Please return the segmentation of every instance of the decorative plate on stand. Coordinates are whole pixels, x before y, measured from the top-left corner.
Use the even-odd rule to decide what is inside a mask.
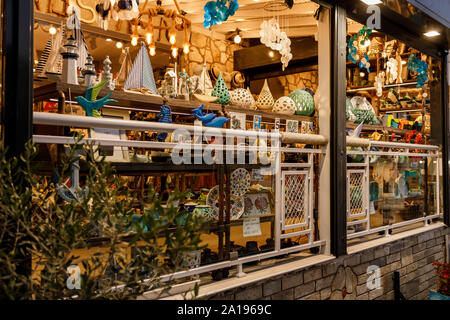
[[[214,214],[214,218],[216,221],[219,220],[219,186],[214,186],[210,191],[208,195],[207,201],[207,205],[209,205],[212,209]],[[231,220],[236,220],[240,218],[244,212],[244,201],[243,197],[239,197],[231,195],[230,199],[231,205]],[[226,205],[224,202],[224,212],[226,209]],[[225,193],[224,195],[224,201],[225,199]]]
[[[233,196],[242,197],[248,190],[250,186],[251,177],[249,173],[246,169],[242,168],[238,168],[231,173],[231,179],[230,183],[231,187],[231,193]]]

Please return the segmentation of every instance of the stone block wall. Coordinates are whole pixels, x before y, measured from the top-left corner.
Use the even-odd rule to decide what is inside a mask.
[[[242,48],[238,45],[230,41],[213,39],[204,34],[193,32],[191,35],[191,47],[188,55],[184,55],[186,70],[191,76],[193,70],[196,65],[203,65],[205,58],[209,69],[213,65],[223,72],[231,73],[234,68],[234,51]]]
[[[353,254],[345,256],[299,271],[269,279],[247,286],[209,296],[208,299],[221,300],[311,300],[394,300],[394,290],[393,273],[397,270],[400,274],[400,290],[407,300],[419,300],[428,299],[429,290],[436,288],[437,280],[432,263],[436,261],[444,262],[445,258],[445,235],[450,233],[450,228],[442,228],[426,232]],[[379,273],[380,287],[367,286],[368,281],[373,280],[373,274],[367,272],[368,266],[379,266]]]

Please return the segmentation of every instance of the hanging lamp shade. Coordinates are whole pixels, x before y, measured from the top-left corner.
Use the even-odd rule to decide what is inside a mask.
[[[297,115],[304,116],[311,116],[314,114],[315,110],[315,102],[313,97],[310,93],[306,91],[301,89],[297,89],[290,94],[289,97],[295,102],[296,108],[295,114]]]
[[[264,110],[272,110],[273,104],[274,104],[274,100],[269,88],[268,83],[266,78],[264,85],[256,103],[256,105],[257,109]]]
[[[144,44],[142,44],[141,48],[134,62],[130,72],[125,82],[124,88],[125,90],[134,89],[147,89],[154,94],[158,94],[154,77],[152,65],[146,48]]]
[[[294,115],[294,114],[296,110],[295,102],[290,98],[285,96],[280,98],[275,102],[275,103],[273,107],[273,112],[277,113],[290,115]]]
[[[220,73],[218,79],[216,83],[213,91],[211,95],[218,98],[217,103],[224,105],[228,104],[230,101],[230,95],[227,87],[223,78],[222,73]]]

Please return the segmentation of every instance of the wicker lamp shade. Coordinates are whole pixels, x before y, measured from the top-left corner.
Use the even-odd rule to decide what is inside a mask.
[[[273,112],[277,113],[290,115],[294,115],[295,111],[296,111],[296,107],[295,102],[289,97],[285,96],[280,98],[275,102],[275,103],[273,107]]]
[[[256,105],[257,109],[264,110],[272,110],[273,104],[274,104],[274,100],[269,88],[267,81],[268,80],[265,80],[264,85],[258,99],[255,104]]]
[[[223,78],[222,73],[220,73],[218,79],[216,83],[213,91],[211,95],[218,98],[216,102],[220,104],[225,105],[229,103],[230,101],[230,94]]]
[[[254,99],[250,92],[247,89],[239,88],[230,92],[230,104],[235,105],[243,108],[248,109],[255,103]]]

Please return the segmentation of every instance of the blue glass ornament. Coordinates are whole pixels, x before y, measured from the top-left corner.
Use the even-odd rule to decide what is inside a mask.
[[[206,29],[214,25],[220,24],[226,21],[230,17],[228,16],[233,16],[239,7],[237,0],[218,0],[216,1],[211,1],[207,2],[205,6],[204,5],[205,14],[204,16],[205,20],[203,24]]]

